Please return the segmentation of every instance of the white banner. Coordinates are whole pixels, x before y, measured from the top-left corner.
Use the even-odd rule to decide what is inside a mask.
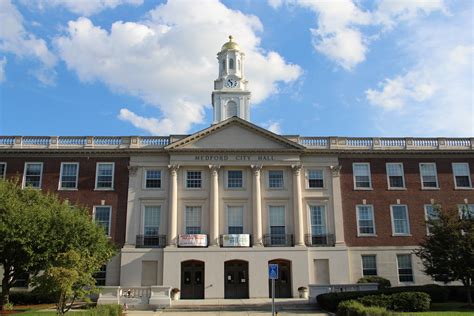
[[[207,235],[205,234],[185,234],[183,235],[179,235],[178,242],[178,246],[183,247],[206,247],[207,245]]]
[[[226,235],[223,235],[223,246],[226,247],[249,247],[250,245],[250,235],[248,234],[230,234]]]

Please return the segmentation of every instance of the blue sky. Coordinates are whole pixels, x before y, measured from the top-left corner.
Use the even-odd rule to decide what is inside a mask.
[[[358,1],[354,0],[314,1],[294,0],[230,1],[74,0],[0,0],[0,135],[161,135],[189,133],[208,127],[212,120],[210,97],[217,72],[216,54],[231,33],[246,53],[246,70],[252,97],[251,122],[279,133],[312,136],[437,136],[457,137],[474,135],[473,65],[474,45],[473,23],[474,14],[472,1]]]

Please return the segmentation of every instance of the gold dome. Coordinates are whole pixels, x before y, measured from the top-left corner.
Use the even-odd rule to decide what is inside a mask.
[[[229,37],[229,41],[225,43],[222,47],[221,51],[232,50],[240,50],[240,49],[239,45],[235,42],[233,41],[233,37],[231,34]]]

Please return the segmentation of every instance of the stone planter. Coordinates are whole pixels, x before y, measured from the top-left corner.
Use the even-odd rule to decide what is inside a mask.
[[[308,289],[306,288],[300,288],[298,289],[299,297],[300,298],[308,299]]]
[[[173,292],[172,290],[170,297],[171,295],[171,300],[175,301],[180,299],[180,294],[179,290],[178,292]]]

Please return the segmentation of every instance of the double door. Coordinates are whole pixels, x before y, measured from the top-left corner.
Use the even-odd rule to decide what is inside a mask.
[[[291,262],[284,260],[274,260],[269,262],[273,264],[278,264],[278,271],[279,269],[278,277],[275,281],[275,298],[292,298],[291,287]],[[272,298],[272,282],[273,281],[269,280],[269,297]]]
[[[181,262],[181,299],[204,299],[204,262],[193,260],[188,261]]]
[[[233,260],[231,261],[225,262],[224,273],[225,271],[225,299],[236,299],[249,298],[249,293],[248,262],[239,260]]]

